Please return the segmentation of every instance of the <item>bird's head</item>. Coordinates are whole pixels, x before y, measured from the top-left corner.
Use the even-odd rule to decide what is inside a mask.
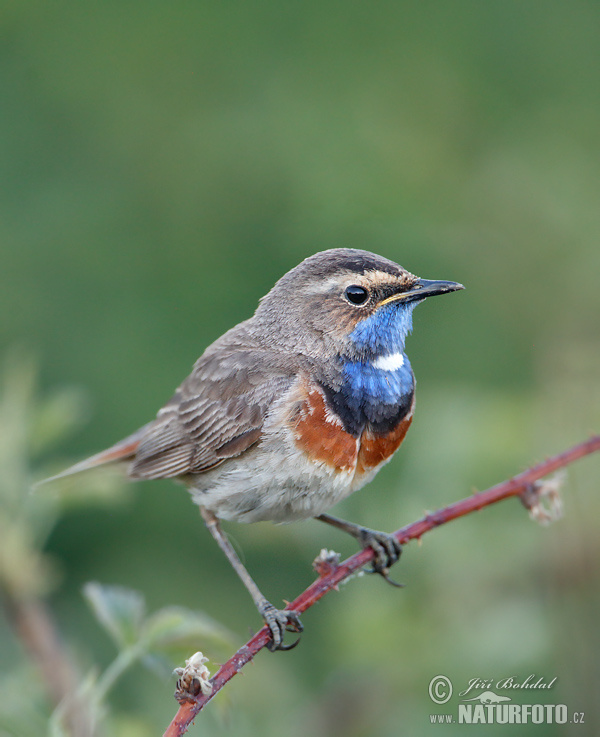
[[[364,250],[341,248],[320,252],[308,258],[282,277],[260,303],[255,317],[271,334],[274,342],[280,342],[287,348],[309,353],[326,351],[358,360],[391,354],[403,350],[405,338],[412,326],[412,312],[415,306],[427,297],[463,289],[457,282],[421,279],[390,260]]]

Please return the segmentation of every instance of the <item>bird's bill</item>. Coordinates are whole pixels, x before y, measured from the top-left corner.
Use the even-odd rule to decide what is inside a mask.
[[[427,297],[451,292],[464,289],[463,285],[459,283],[451,281],[418,279],[408,291],[399,292],[388,297],[381,301],[378,306],[382,306],[389,303],[398,301],[409,302],[425,299]]]

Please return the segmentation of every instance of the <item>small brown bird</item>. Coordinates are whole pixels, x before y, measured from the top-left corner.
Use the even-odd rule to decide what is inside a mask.
[[[366,251],[351,249],[334,249],[315,254],[284,275],[261,301],[253,317],[232,328],[205,350],[188,377],[152,421],[121,442],[65,471],[61,476],[116,462],[126,463],[130,479],[175,478],[186,485],[200,509],[207,526],[251,594],[273,637],[271,649],[290,649],[283,645],[284,629],[303,630],[296,611],[277,609],[265,599],[221,531],[219,520],[284,522],[314,517],[352,534],[363,547],[372,547],[376,553],[374,569],[387,578],[389,567],[400,557],[400,546],[392,536],[339,520],[325,513],[330,507],[370,481],[401,444],[413,418],[415,380],[405,351],[405,338],[412,328],[412,310],[427,297],[464,289],[458,282],[422,280],[389,260]]]

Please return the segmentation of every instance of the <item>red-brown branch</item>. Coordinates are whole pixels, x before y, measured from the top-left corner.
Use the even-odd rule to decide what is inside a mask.
[[[530,488],[533,483],[553,472],[585,456],[600,450],[600,434],[558,455],[552,457],[514,477],[495,486],[454,503],[396,531],[393,536],[402,544],[419,537],[436,527],[507,498],[521,494]],[[178,737],[184,734],[195,717],[226,683],[242,669],[270,640],[269,629],[265,626],[255,635],[224,664],[211,680],[213,688],[210,694],[202,695],[192,702],[184,703],[162,737]],[[337,587],[339,583],[364,567],[373,557],[373,551],[369,548],[352,556],[336,566],[326,575],[320,577],[286,607],[301,613],[308,609],[327,593]]]

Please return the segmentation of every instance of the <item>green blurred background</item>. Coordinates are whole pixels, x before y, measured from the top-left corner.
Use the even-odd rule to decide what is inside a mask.
[[[0,10],[0,341],[3,354],[22,346],[38,358],[42,394],[57,387],[78,387],[87,397],[87,421],[39,466],[56,468],[105,447],[151,419],[209,342],[252,312],[258,300],[284,272],[317,250],[340,246],[364,247],[397,261],[423,277],[459,280],[468,290],[418,308],[408,350],[418,381],[418,411],[402,451],[374,483],[335,509],[341,515],[374,527],[394,529],[439,506],[503,479],[599,428],[600,306],[600,4],[589,1],[335,2],[74,2],[59,3],[5,2]],[[302,645],[289,655],[263,653],[198,719],[190,734],[390,736],[463,733],[459,726],[431,727],[429,713],[456,712],[457,697],[445,708],[433,706],[426,692],[431,678],[443,672],[460,688],[471,678],[559,676],[554,689],[538,699],[587,714],[585,726],[522,727],[519,733],[592,735],[600,732],[599,460],[590,458],[571,468],[565,490],[566,519],[545,529],[533,523],[515,500],[454,523],[409,546],[394,576],[409,585],[400,592],[371,577],[353,581],[306,614]],[[107,502],[69,507],[46,544],[59,576],[50,600],[62,633],[83,669],[110,662],[115,650],[83,602],[81,586],[92,579],[143,590],[151,610],[173,603],[205,611],[232,629],[236,648],[260,622],[249,598],[203,528],[185,490],[167,481],[135,484]],[[227,527],[265,594],[276,604],[293,597],[313,579],[310,563],[322,546],[350,555],[353,542],[316,523]],[[171,684],[139,667],[123,680],[112,698],[108,734],[160,734],[175,711]],[[0,615],[0,660],[6,684],[22,665],[23,653]],[[197,645],[216,661],[228,656]],[[485,734],[506,734],[506,727],[487,727]],[[514,701],[532,701],[520,691]]]

